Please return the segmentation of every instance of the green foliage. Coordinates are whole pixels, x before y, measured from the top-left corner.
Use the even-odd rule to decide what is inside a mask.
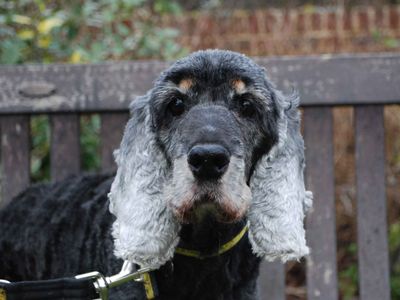
[[[61,1],[39,0],[32,1],[22,0],[0,2],[0,64],[11,64],[31,62],[45,63],[54,62],[70,62],[74,63],[89,62],[97,62],[107,60],[123,60],[142,58],[153,58],[172,59],[183,55],[186,51],[175,41],[179,33],[176,29],[162,27],[162,17],[166,14],[177,14],[181,12],[179,5],[173,1],[159,0],[148,1],[142,0],[111,0]]]
[[[339,281],[341,293],[343,295],[343,299],[346,300],[354,299],[357,292],[358,284],[358,270],[356,265],[354,264],[349,265],[349,266],[339,273]]]
[[[392,300],[400,300],[400,221],[397,222],[392,224],[389,229],[389,242],[391,274],[391,280]]]
[[[90,115],[81,117],[81,122],[80,126],[81,130],[80,141],[82,150],[81,155],[82,166],[85,171],[98,171],[100,168],[100,157],[99,152],[100,142],[99,138],[100,128],[100,115]]]
[[[63,62],[75,63],[96,62],[107,60],[125,60],[145,58],[174,59],[187,53],[176,41],[179,34],[178,30],[161,26],[164,14],[177,15],[181,13],[180,7],[175,1],[159,0],[87,0],[83,1],[77,0],[67,1],[55,0],[15,0],[13,1],[0,1],[0,64],[42,63]],[[31,122],[32,138],[32,148],[31,171],[33,182],[50,179],[50,159],[49,155],[50,133],[48,117],[43,116],[33,117]],[[94,171],[99,169],[100,165],[99,152],[99,138],[100,120],[99,116],[82,116],[81,121],[81,158],[83,170]]]
[[[344,300],[354,299],[357,292],[358,286],[358,271],[356,263],[351,263],[346,267],[341,271],[340,271],[338,276],[339,278],[339,286],[341,294]],[[345,249],[347,257],[356,257],[357,253],[357,246],[355,243],[351,243]]]
[[[50,136],[49,121],[47,116],[36,116],[31,118],[31,130],[33,133],[31,139],[31,174],[33,182],[44,181],[48,181],[50,178],[50,157],[49,153],[50,145]]]
[[[372,37],[376,43],[383,45],[385,47],[394,49],[399,47],[400,45],[400,39],[392,37],[385,36],[381,31],[377,30],[376,30],[372,33]]]

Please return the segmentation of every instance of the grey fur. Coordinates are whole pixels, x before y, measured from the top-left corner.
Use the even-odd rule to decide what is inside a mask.
[[[120,149],[116,156],[118,170],[109,195],[110,203],[110,211],[118,217],[113,226],[113,235],[115,239],[115,256],[138,264],[144,267],[152,267],[157,268],[173,257],[174,249],[178,242],[179,225],[165,204],[163,197],[163,189],[168,171],[165,160],[155,144],[154,134],[151,130],[149,109],[148,104],[150,98],[149,94],[135,100],[131,107],[131,117],[126,127]]]
[[[286,98],[280,93],[276,92],[280,109],[279,114],[279,142],[260,160],[251,180],[252,200],[251,207],[248,213],[248,218],[250,225],[249,237],[253,248],[254,253],[271,261],[279,258],[284,262],[288,260],[298,259],[310,253],[306,244],[303,223],[306,211],[312,204],[312,193],[305,191],[303,174],[304,168],[304,143],[300,133],[300,115],[297,108],[299,102],[298,97]]]

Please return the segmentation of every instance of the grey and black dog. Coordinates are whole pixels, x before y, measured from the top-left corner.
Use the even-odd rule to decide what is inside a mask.
[[[161,299],[257,299],[256,279],[261,258],[287,260],[300,258],[308,253],[304,235],[303,220],[305,212],[311,204],[311,194],[305,191],[303,178],[304,158],[304,146],[299,130],[298,97],[284,97],[266,77],[265,70],[243,55],[228,51],[208,50],[197,52],[175,63],[159,77],[151,91],[131,103],[131,114],[120,148],[115,154],[118,167],[116,176],[91,175],[72,178],[55,184],[34,186],[20,195],[7,207],[0,212],[0,278],[15,280],[45,279],[97,270],[109,274],[117,272],[124,259],[142,266],[154,268]],[[114,299],[146,299],[140,283],[132,283],[115,290],[113,294]],[[230,250],[216,256],[221,245],[229,241],[242,231],[244,226],[248,226],[249,232]],[[186,256],[176,252],[177,247],[197,250],[205,259]]]

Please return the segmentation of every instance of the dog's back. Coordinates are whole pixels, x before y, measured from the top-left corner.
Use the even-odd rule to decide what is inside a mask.
[[[0,211],[0,278],[11,280],[38,280],[64,276],[70,276],[93,270],[98,270],[107,274],[118,271],[121,263],[112,255],[112,239],[110,233],[110,229],[113,218],[109,212],[107,196],[113,177],[109,175],[87,175],[70,178],[58,183],[34,185],[19,195],[6,207]],[[110,264],[110,260],[115,262]]]
[[[92,271],[98,271],[106,275],[111,275],[119,272],[123,262],[115,257],[113,253],[113,239],[111,235],[111,227],[114,217],[109,213],[107,197],[114,175],[84,175],[74,176],[59,182],[50,184],[35,184],[20,194],[7,206],[0,210],[0,278],[12,281],[37,280],[53,279],[63,277],[68,277]],[[132,282],[110,291],[110,299],[144,299],[144,290],[140,283]]]

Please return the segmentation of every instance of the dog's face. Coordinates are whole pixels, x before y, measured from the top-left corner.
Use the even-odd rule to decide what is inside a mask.
[[[243,55],[229,51],[210,50],[197,52],[175,63],[159,77],[152,90],[132,102],[131,113],[120,148],[116,155],[118,170],[110,192],[110,210],[116,217],[113,227],[116,256],[144,266],[158,267],[173,257],[182,223],[197,223],[205,220],[203,216],[212,216],[223,222],[233,222],[246,216],[249,226],[249,239],[254,253],[272,260],[279,257],[283,260],[297,259],[307,253],[303,223],[304,213],[311,203],[310,195],[305,192],[303,179],[304,157],[303,141],[299,130],[298,97],[285,97],[273,87],[262,68]]]
[[[165,199],[172,208],[176,216],[183,222],[198,222],[208,214],[214,214],[222,222],[236,221],[244,216],[251,201],[251,192],[248,184],[257,162],[263,154],[267,153],[278,140],[277,123],[277,110],[274,104],[274,93],[265,79],[264,70],[245,57],[230,53],[220,53],[216,55],[200,55],[181,60],[166,72],[160,79],[153,90],[150,102],[152,123],[158,142],[171,168],[170,180],[165,184]]]

